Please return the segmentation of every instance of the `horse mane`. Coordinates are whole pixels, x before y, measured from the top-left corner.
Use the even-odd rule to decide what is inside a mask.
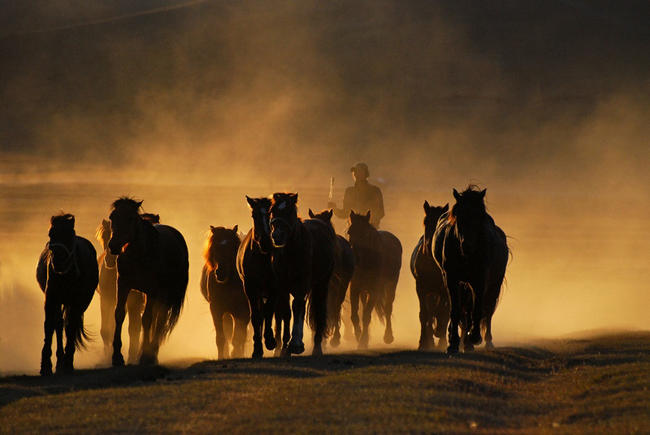
[[[50,220],[50,224],[53,226],[69,220],[73,220],[74,222],[74,215],[61,211],[61,213],[57,215],[52,216]]]
[[[225,229],[228,235],[228,241],[233,243],[233,245],[238,247],[241,242],[241,239],[236,231],[222,227],[211,227],[209,234],[204,244],[203,257],[210,270],[214,270],[217,266],[213,259],[213,254],[216,249],[218,249],[218,245],[215,242],[215,238],[214,229]]]
[[[457,193],[454,189],[454,196],[458,199],[458,197],[466,198],[473,202],[481,205],[481,210],[483,213],[487,213],[487,208],[484,201],[484,192],[486,191],[480,189],[478,185],[474,183],[470,183],[466,189],[460,193]],[[447,221],[449,225],[455,225],[457,221],[458,206],[458,200],[448,213]]]
[[[95,237],[104,247],[104,237],[108,231],[109,233],[110,231],[110,226],[108,229],[104,224],[105,220],[102,220],[102,222],[97,228],[95,233]]]
[[[126,207],[132,209],[138,214],[141,207],[143,201],[136,201],[133,197],[123,196],[113,202],[111,206],[111,210],[114,210],[119,207]]]

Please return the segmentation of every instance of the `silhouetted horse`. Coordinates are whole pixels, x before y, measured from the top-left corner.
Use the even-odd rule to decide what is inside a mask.
[[[112,254],[117,255],[118,289],[115,316],[116,327],[113,342],[113,355],[112,362],[114,366],[123,365],[121,331],[125,315],[125,307],[128,295],[133,288],[147,295],[142,321],[143,333],[141,354],[139,364],[144,365],[157,363],[159,347],[166,337],[170,334],[177,322],[184,302],[188,281],[189,262],[187,245],[182,235],[172,227],[160,224],[152,224],[138,213],[143,201],[137,202],[131,198],[123,197],[113,202],[110,217],[112,234],[109,243],[109,248]]]
[[[55,331],[57,336],[56,371],[72,371],[75,350],[84,347],[84,339],[88,339],[83,323],[84,313],[92,300],[98,281],[98,273],[96,252],[91,242],[84,238],[76,235],[74,227],[75,219],[73,215],[63,214],[51,218],[49,232],[49,240],[39,259],[36,271],[36,277],[39,285],[45,296],[45,321],[44,325],[45,337],[42,353],[40,375],[52,375],[52,337]],[[65,349],[63,345],[63,333],[64,329],[66,338]]]
[[[282,341],[289,343],[288,324],[285,328],[285,337],[281,340],[281,323],[276,314],[276,335],[274,335],[272,324],[278,301],[278,290],[276,285],[271,262],[271,255],[272,245],[270,233],[270,220],[269,216],[271,205],[271,198],[259,198],[255,199],[247,197],[247,201],[251,209],[253,226],[240,245],[237,257],[237,269],[243,284],[245,293],[249,301],[251,313],[251,321],[253,328],[253,358],[262,358],[264,350],[262,336],[267,349],[280,353]],[[281,314],[286,315],[286,309]]]
[[[271,234],[273,243],[272,258],[273,271],[280,290],[280,299],[286,301],[288,293],[293,296],[292,306],[293,320],[291,339],[288,348],[288,354],[299,354],[304,352],[303,332],[306,310],[306,302],[309,301],[307,320],[314,333],[313,355],[322,355],[322,340],[328,336],[330,330],[327,311],[328,291],[331,276],[334,270],[337,245],[336,235],[332,227],[320,220],[315,219],[303,220],[298,217],[297,208],[298,195],[290,193],[274,193],[271,211]]]
[[[399,239],[390,232],[377,230],[370,222],[370,211],[365,215],[357,214],[352,210],[349,217],[348,238],[354,254],[356,265],[350,288],[351,316],[355,331],[355,336],[361,349],[367,348],[369,341],[369,328],[373,308],[377,313],[379,317],[386,325],[383,341],[388,344],[393,343],[392,318],[393,304],[401,267],[402,247]],[[363,307],[363,329],[359,323],[359,303],[361,299]]]
[[[354,255],[349,242],[343,236],[336,234],[338,248],[336,254],[336,260],[333,273],[330,282],[328,294],[328,311],[329,323],[334,329],[330,343],[334,347],[339,347],[341,336],[340,330],[341,322],[341,311],[347,292],[350,282],[354,273],[355,263]],[[334,229],[331,219],[333,214],[332,210],[325,210],[315,215],[310,208],[309,213],[310,218],[321,220],[329,225]]]
[[[438,220],[442,214],[448,211],[449,205],[442,207],[430,206],[426,200],[424,206],[424,234],[419,240],[411,256],[410,267],[416,282],[416,289],[419,301],[419,318],[421,325],[421,330],[418,350],[431,350],[434,346],[434,336],[439,338],[438,346],[443,348],[447,346],[446,332],[450,314],[449,296],[443,280],[442,273],[434,259],[431,247],[433,236],[436,229]]]
[[[101,327],[100,331],[104,347],[105,358],[111,359],[113,338],[115,331],[115,309],[117,301],[117,256],[110,253],[108,245],[111,236],[110,221],[103,219],[96,231],[96,239],[101,243],[103,250],[98,259],[99,269],[99,284],[97,291],[100,297]],[[129,343],[128,364],[136,364],[139,355],[142,324],[142,314],[144,307],[144,294],[137,291],[131,291],[128,296],[126,307],[129,319],[128,331],[130,339]]]
[[[464,323],[464,349],[469,350],[482,342],[481,327],[485,330],[486,347],[492,348],[491,321],[498,302],[510,251],[507,245],[506,235],[494,222],[492,218],[487,212],[484,201],[486,190],[480,190],[474,185],[470,184],[464,192],[460,193],[453,189],[456,205],[439,219],[433,242],[434,257],[442,271],[445,284],[450,296],[451,312],[448,353],[458,352],[460,341],[458,326]],[[467,297],[463,295],[470,287],[474,296]]]
[[[219,359],[229,358],[229,346],[231,342],[233,347],[232,356],[236,358],[243,357],[247,333],[247,327],[250,320],[250,311],[249,302],[243,288],[242,282],[237,271],[237,255],[241,241],[238,234],[238,225],[231,229],[210,226],[211,232],[205,244],[203,255],[205,262],[202,272],[200,284],[201,293],[209,303],[216,334],[216,341]],[[226,316],[227,330],[232,334],[228,336],[224,331],[224,316]]]

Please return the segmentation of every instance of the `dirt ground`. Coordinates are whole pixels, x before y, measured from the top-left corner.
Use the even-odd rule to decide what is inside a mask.
[[[268,358],[260,360],[206,360],[151,367],[130,366],[115,368],[79,370],[70,375],[3,377],[0,381],[0,433],[390,433],[595,434],[650,432],[650,333],[640,332],[537,342],[533,345],[462,354],[450,358],[445,353],[404,350],[341,353],[317,357]]]

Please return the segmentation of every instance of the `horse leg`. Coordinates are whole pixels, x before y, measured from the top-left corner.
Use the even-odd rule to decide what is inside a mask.
[[[52,353],[52,338],[58,323],[62,324],[61,311],[57,304],[54,304],[46,300],[45,306],[44,339],[44,345],[42,350],[40,374],[43,376],[53,375],[51,359]],[[58,359],[58,351],[57,353],[57,361]]]
[[[242,317],[238,317],[234,319],[234,328],[232,341],[233,345],[232,358],[242,358],[244,355],[244,351],[247,335],[247,327],[250,320],[248,316],[244,316]]]
[[[376,298],[373,293],[368,292],[367,295],[367,301],[363,304],[362,325],[362,330],[359,342],[358,349],[367,349],[369,342],[369,332],[372,314],[372,312],[376,304]]]
[[[285,297],[279,297],[276,307],[275,319],[276,325],[276,340],[277,346],[275,350],[275,356],[289,356],[288,348],[291,337],[291,320],[292,314],[288,295]]]
[[[385,332],[383,339],[385,344],[391,344],[394,340],[393,332],[392,327],[392,318],[393,306],[395,298],[397,283],[397,281],[392,281],[387,283],[385,287],[386,291],[385,292],[384,309],[386,325]]]
[[[287,349],[289,355],[292,354],[302,354],[305,350],[303,339],[303,335],[305,316],[305,309],[306,303],[303,297],[294,297],[292,304],[293,318],[292,336]]]
[[[82,321],[83,317],[83,313],[81,313],[77,310],[71,307],[67,316],[68,318],[65,327],[65,333],[66,339],[64,362],[62,367],[64,372],[70,372],[74,371],[74,363],[73,365],[75,351],[76,337],[80,334],[80,330],[83,330],[83,325]],[[59,367],[58,360],[57,362],[57,372]]]
[[[358,283],[353,281],[350,287],[350,298],[351,314],[350,318],[354,329],[354,333],[357,343],[359,343],[361,336],[362,331],[361,331],[359,315],[359,304],[361,293],[361,289]]]
[[[262,358],[263,354],[262,331],[264,321],[260,307],[261,300],[256,297],[255,299],[251,299],[251,321],[253,328],[253,351],[252,358]]]
[[[118,284],[117,299],[114,316],[115,320],[115,329],[113,339],[113,347],[112,366],[124,366],[124,360],[121,353],[122,341],[121,336],[123,323],[126,315],[126,304],[129,292],[132,290],[122,282],[121,283],[118,277]]]
[[[223,359],[227,358],[226,340],[224,334],[224,312],[214,301],[210,301],[210,309],[213,320],[213,324],[215,328],[215,338],[217,349],[217,359]]]
[[[421,326],[421,330],[418,349],[420,351],[425,351],[430,350],[430,345],[429,332],[430,326],[429,321],[430,317],[429,312],[427,290],[423,288],[423,284],[420,280],[416,280],[416,290],[419,302],[419,319]]]
[[[158,364],[158,355],[160,346],[162,342],[166,323],[167,323],[167,316],[169,311],[169,307],[157,301],[154,303],[153,314],[153,323],[150,328],[151,332],[151,337],[148,348],[143,345],[143,352],[138,365],[154,365]]]
[[[434,336],[439,338],[438,347],[443,349],[447,347],[446,331],[450,318],[449,298],[447,294],[438,295],[435,306],[433,310],[435,318],[436,326],[434,333]]]
[[[115,305],[116,303],[115,298],[110,298],[104,294],[109,291],[106,290],[100,294],[100,303],[101,325],[100,332],[104,347],[104,355],[107,361],[110,359],[112,344],[112,339],[115,328]]]
[[[129,337],[129,341],[128,364],[133,364],[137,363],[140,352],[140,343],[142,327],[142,309],[144,302],[144,295],[137,291],[131,291],[127,298],[127,310],[129,321],[128,329]]]
[[[264,339],[265,345],[268,350],[275,350],[278,348],[277,331],[274,333],[273,326],[273,322],[274,316],[276,321],[276,331],[281,325],[281,321],[279,327],[278,322],[278,317],[276,314],[276,308],[278,304],[278,300],[277,296],[269,296],[263,306],[264,326]]]
[[[151,357],[152,349],[151,351],[152,330],[154,319],[154,307],[156,303],[153,299],[148,297],[146,301],[145,308],[142,317],[142,341],[141,352],[139,360],[139,365],[151,365]]]
[[[446,286],[449,292],[450,306],[450,321],[448,329],[448,340],[449,344],[447,348],[447,353],[450,354],[458,353],[459,350],[460,338],[458,330],[461,318],[462,312],[460,293],[460,280],[453,278],[446,278]]]
[[[481,326],[483,314],[483,302],[485,291],[485,280],[483,276],[481,278],[474,280],[471,285],[474,295],[474,302],[471,314],[472,318],[470,336],[471,343],[475,345],[479,345],[482,343],[481,330]]]

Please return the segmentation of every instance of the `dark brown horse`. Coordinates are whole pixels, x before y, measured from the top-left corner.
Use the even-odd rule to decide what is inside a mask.
[[[251,198],[247,197],[247,201],[252,213],[253,225],[241,244],[237,256],[237,269],[244,286],[244,290],[249,301],[251,312],[251,321],[253,328],[253,358],[262,358],[264,351],[264,344],[268,350],[280,352],[282,342],[288,343],[289,339],[288,331],[281,340],[281,323],[276,314],[276,334],[274,335],[272,324],[278,301],[278,292],[272,268],[271,258],[272,244],[270,234],[270,219],[269,214],[272,203],[270,198]]]
[[[449,296],[443,280],[442,273],[434,259],[431,247],[433,236],[436,229],[438,220],[442,214],[448,211],[449,205],[442,207],[430,206],[426,200],[424,206],[424,234],[419,240],[412,253],[410,264],[411,271],[416,281],[416,289],[419,301],[419,317],[421,328],[418,350],[431,350],[435,347],[434,336],[439,338],[438,347],[447,347],[446,332],[450,314]]]
[[[215,329],[218,354],[218,359],[230,358],[229,346],[231,342],[233,347],[232,356],[236,358],[244,357],[244,350],[247,334],[247,327],[250,320],[250,311],[249,302],[244,291],[242,282],[237,271],[237,255],[241,241],[238,234],[238,225],[231,229],[210,226],[210,234],[206,241],[203,254],[205,262],[202,272],[200,284],[201,293],[209,303]],[[224,322],[228,325],[224,329]],[[230,335],[226,334],[226,329]]]
[[[492,348],[491,320],[496,308],[500,295],[510,251],[508,247],[505,233],[495,224],[492,218],[487,212],[484,201],[486,190],[480,190],[476,185],[470,185],[463,193],[453,192],[456,202],[452,209],[440,217],[433,241],[434,258],[442,271],[445,284],[450,297],[451,310],[450,314],[448,354],[458,352],[460,343],[459,326],[463,326],[464,349],[468,351],[482,342],[481,329],[485,331],[484,337],[488,348]],[[471,288],[471,297],[463,296]]]
[[[293,297],[292,305],[293,321],[291,339],[288,348],[288,354],[300,354],[304,352],[303,332],[306,310],[306,303],[309,302],[307,320],[314,333],[313,355],[322,355],[322,340],[329,335],[329,321],[327,312],[328,290],[331,277],[334,270],[337,245],[336,235],[332,227],[320,220],[314,219],[303,220],[298,216],[297,209],[298,195],[293,193],[274,193],[271,211],[271,234],[273,243],[272,258],[273,271],[280,290],[280,301],[288,301],[288,293]]]
[[[97,291],[100,297],[101,328],[100,332],[104,347],[104,356],[110,360],[112,353],[112,347],[115,330],[115,309],[117,301],[117,256],[112,254],[108,248],[108,243],[111,237],[110,220],[103,219],[96,231],[96,239],[101,243],[103,250],[98,259],[99,269],[99,284]],[[139,356],[142,325],[142,314],[145,302],[143,293],[136,291],[131,291],[128,296],[126,305],[129,321],[128,329],[129,340],[128,364],[136,364]]]
[[[142,319],[143,335],[139,365],[157,364],[159,347],[166,337],[170,334],[177,322],[184,302],[188,281],[189,262],[187,245],[181,233],[167,225],[153,224],[141,216],[139,212],[142,203],[125,196],[113,202],[110,216],[112,236],[109,242],[109,248],[112,254],[117,255],[118,289],[115,316],[116,327],[113,342],[113,355],[112,362],[114,366],[123,365],[121,332],[125,314],[125,308],[128,295],[132,289],[138,290],[146,295],[146,303]]]
[[[333,347],[338,347],[340,343],[341,337],[340,329],[341,323],[341,312],[342,306],[345,300],[349,285],[354,273],[355,263],[354,255],[349,242],[342,236],[337,234],[338,247],[335,265],[329,287],[328,298],[328,312],[329,322],[333,329],[332,337],[329,344]],[[309,213],[310,218],[321,220],[334,228],[331,219],[334,213],[331,209],[322,211],[315,215],[310,208]]]
[[[98,284],[98,272],[95,248],[90,241],[77,235],[74,228],[75,220],[74,215],[62,214],[50,219],[49,240],[40,256],[36,271],[37,282],[45,295],[45,321],[44,325],[45,337],[40,370],[40,375],[52,375],[52,336],[56,331],[57,343],[56,357],[57,357],[56,371],[72,371],[75,350],[84,347],[84,339],[88,338],[83,323],[84,314],[92,299]],[[63,336],[64,330],[66,340],[64,349]]]
[[[379,231],[370,222],[370,211],[364,216],[351,211],[349,217],[348,238],[354,254],[356,266],[350,287],[351,317],[360,350],[367,348],[369,341],[369,327],[371,320],[372,310],[376,311],[379,317],[385,324],[384,342],[390,344],[394,340],[392,328],[392,310],[401,267],[402,247],[398,238],[388,231]],[[363,329],[359,323],[359,303],[361,299],[363,307]]]

